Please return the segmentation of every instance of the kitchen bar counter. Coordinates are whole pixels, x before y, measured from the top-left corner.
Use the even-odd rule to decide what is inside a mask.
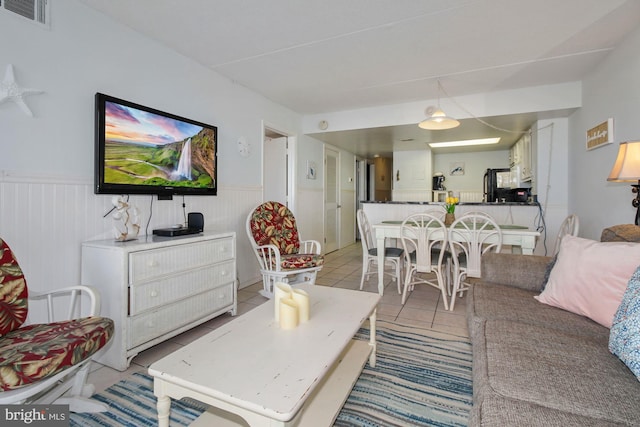
[[[481,211],[491,215],[498,224],[505,225],[510,224],[524,226],[532,230],[538,230],[539,210],[538,205],[531,203],[506,202],[504,203],[461,203],[456,206],[455,213],[457,217],[469,212]],[[361,205],[371,224],[377,224],[386,221],[397,221],[402,220],[411,215],[437,208],[444,203],[432,202],[374,202],[362,201]],[[537,245],[535,254],[544,254],[544,245]]]
[[[457,205],[460,206],[537,206],[537,204],[532,202],[495,202],[491,203],[483,202],[462,202]],[[440,202],[410,201],[360,201],[361,204],[396,204],[419,205],[433,205],[435,206],[444,204]]]

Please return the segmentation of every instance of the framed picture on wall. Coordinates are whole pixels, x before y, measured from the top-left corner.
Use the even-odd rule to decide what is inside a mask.
[[[465,174],[465,163],[463,162],[452,162],[450,163],[449,174],[451,176],[461,176]]]
[[[586,149],[591,150],[609,144],[613,143],[613,118],[610,118],[605,121],[592,128],[587,130],[586,135]]]
[[[307,171],[306,178],[311,180],[315,180],[317,175],[317,167],[316,162],[308,160],[307,163]]]

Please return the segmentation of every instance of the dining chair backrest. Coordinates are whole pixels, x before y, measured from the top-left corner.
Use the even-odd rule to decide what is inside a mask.
[[[361,208],[357,212],[357,222],[363,248],[364,251],[367,252],[371,249],[375,247],[372,229],[365,212]]]
[[[502,245],[502,232],[500,228],[493,218],[487,214],[479,212],[472,212],[464,215],[454,221],[449,229],[449,244],[451,248],[451,252],[457,256],[453,256],[454,264],[463,261],[467,277],[481,277],[481,256],[490,251],[500,252]]]
[[[446,227],[442,221],[435,215],[427,213],[418,213],[407,217],[402,223],[400,232],[401,238],[401,243],[407,260],[415,265],[416,271],[422,273],[431,272],[434,265],[441,266],[446,249],[447,237]]]
[[[438,207],[431,209],[428,210],[422,213],[428,214],[434,216],[440,220],[443,221],[446,214],[446,209],[443,205],[439,205]]]
[[[561,225],[558,234],[556,238],[554,249],[551,256],[555,256],[559,251],[562,238],[566,235],[577,236],[579,231],[579,219],[577,215],[573,214],[567,216]]]

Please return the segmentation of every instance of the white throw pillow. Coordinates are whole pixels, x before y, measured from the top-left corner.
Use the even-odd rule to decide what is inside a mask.
[[[611,328],[614,315],[621,301],[630,278],[640,263],[640,243],[620,242],[602,242],[566,235],[562,240],[556,263],[551,271],[548,282],[543,292],[535,298],[540,302],[567,310],[588,317],[604,326]]]

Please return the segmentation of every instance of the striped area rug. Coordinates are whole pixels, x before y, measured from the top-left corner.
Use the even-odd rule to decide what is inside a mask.
[[[385,321],[377,321],[377,363],[375,368],[366,365],[335,422],[335,426],[368,426],[373,427],[396,426],[466,426],[472,401],[471,359],[471,347],[468,339]],[[98,414],[71,414],[71,426],[83,427],[104,426],[157,426],[156,400],[153,394],[152,378],[144,374],[134,374],[92,398],[110,405],[110,411]],[[187,426],[206,409],[196,401],[172,401],[170,426]],[[368,341],[369,329],[361,329],[357,337]]]
[[[153,378],[145,373],[133,373],[130,377],[110,387],[102,393],[96,394],[91,398],[109,405],[109,411],[102,413],[70,413],[70,427],[136,427],[157,426],[157,400],[153,392]],[[189,426],[208,406],[190,399],[177,400],[171,400],[170,426]]]
[[[472,402],[471,345],[468,339],[384,321],[378,321],[376,337],[377,343],[377,361],[375,369],[366,365],[337,418],[335,426],[467,426]],[[359,338],[368,339],[368,330],[364,329],[359,332]]]

